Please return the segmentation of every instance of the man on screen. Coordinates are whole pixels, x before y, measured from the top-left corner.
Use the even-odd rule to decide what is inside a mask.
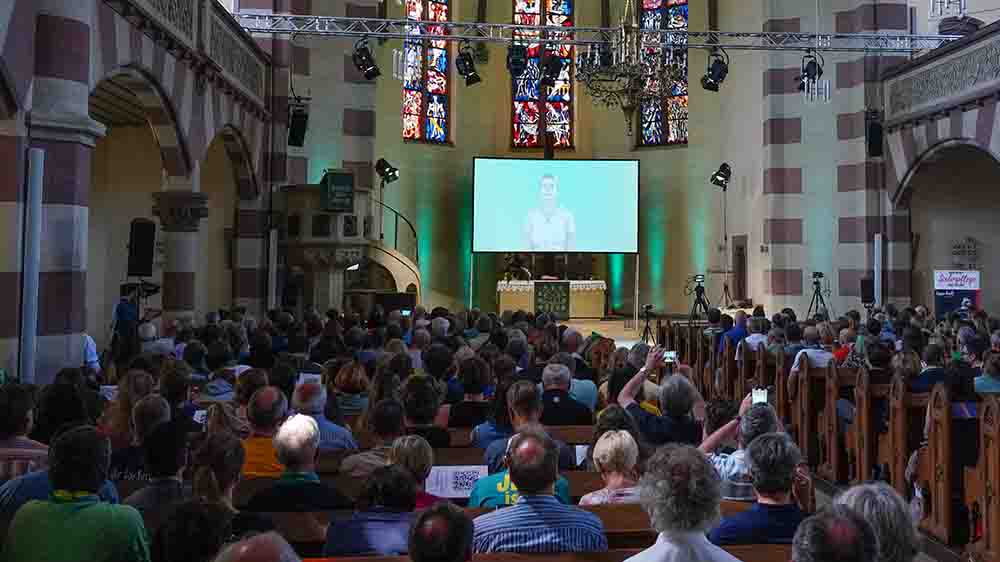
[[[558,181],[555,176],[548,174],[541,177],[540,186],[540,206],[529,211],[524,222],[523,233],[526,248],[531,251],[573,251],[575,244],[575,238],[576,228],[574,214],[558,204]]]

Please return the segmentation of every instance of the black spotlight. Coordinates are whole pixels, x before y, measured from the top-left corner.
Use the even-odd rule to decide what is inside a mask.
[[[709,61],[706,74],[702,77],[701,82],[703,89],[714,92],[718,92],[722,83],[723,83],[728,75],[729,69],[729,55],[723,50],[718,48],[713,50],[709,56]]]
[[[394,167],[386,160],[384,158],[380,158],[376,163],[375,170],[384,183],[392,183],[398,180],[400,176],[399,169]]]
[[[798,85],[798,90],[804,92],[808,83],[818,81],[823,75],[823,65],[824,61],[821,55],[812,51],[808,51],[802,60],[801,75],[796,78]]]
[[[510,73],[513,78],[520,78],[527,69],[528,61],[528,50],[526,45],[513,44],[509,47],[507,57],[507,67]]]
[[[554,55],[549,55],[543,62],[543,74],[540,81],[540,86],[554,87],[563,69],[563,63],[562,59]]]
[[[711,183],[721,188],[725,191],[728,187],[731,177],[732,171],[730,165],[727,163],[723,163],[719,168],[710,178]]]
[[[461,46],[455,60],[455,65],[459,75],[465,78],[467,87],[481,82],[482,80],[476,70],[474,56],[469,41],[464,41]]]
[[[367,39],[365,37],[356,43],[352,57],[355,67],[364,75],[367,80],[373,80],[381,75],[380,69],[378,67],[371,51],[367,43]]]

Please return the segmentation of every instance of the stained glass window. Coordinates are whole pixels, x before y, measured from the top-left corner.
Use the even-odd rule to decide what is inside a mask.
[[[446,41],[423,39],[420,26],[408,26],[407,31],[408,37],[404,43],[404,62],[402,120],[403,139],[441,144],[449,142],[450,108],[449,100],[450,90],[449,65],[450,60]],[[412,21],[444,22],[449,20],[449,0],[406,0],[406,18]],[[443,35],[447,33],[444,26],[431,25],[424,27],[424,32],[431,35]]]
[[[544,146],[545,132],[553,132],[555,137],[555,146],[564,148],[573,146],[573,86],[572,82],[573,64],[573,47],[568,45],[554,45],[543,53],[542,39],[557,40],[571,35],[557,28],[573,27],[573,0],[513,0],[514,23],[525,25],[544,25],[551,28],[544,31],[545,37],[540,37],[538,32],[515,32],[514,37],[528,47],[528,69],[518,78],[512,79],[512,145],[517,148],[531,148]],[[540,84],[543,55],[562,59],[562,70],[553,87],[543,88]]]
[[[640,132],[637,143],[641,146],[664,146],[688,143],[688,101],[687,50],[682,48],[667,52],[657,41],[651,41],[643,47],[648,57],[670,57],[681,64],[684,70],[683,77],[670,85],[670,95],[661,101],[645,103],[640,107]],[[688,0],[642,0],[640,11],[640,24],[643,29],[669,29],[686,30],[688,26]]]

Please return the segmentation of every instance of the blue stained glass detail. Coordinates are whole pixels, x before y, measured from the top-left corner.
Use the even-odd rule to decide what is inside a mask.
[[[685,5],[672,6],[668,8],[668,26],[673,29],[683,28],[687,27],[688,17],[688,7],[685,3]]]
[[[662,56],[683,69],[684,78],[669,84],[669,96],[666,102],[666,107],[660,103],[643,104],[640,110],[640,133],[639,144],[650,146],[686,143],[688,139],[688,63],[685,39],[674,38],[674,46],[663,50],[653,43],[646,46],[646,56]],[[689,12],[686,0],[644,0],[640,16],[641,28],[646,29],[687,29]]]
[[[662,108],[659,103],[650,103],[646,104],[643,104],[641,108],[641,120],[643,123],[647,123],[651,121],[662,121],[663,116],[662,113]]]
[[[433,142],[445,142],[447,138],[447,123],[445,119],[428,117],[426,120],[426,139]]]
[[[514,99],[518,101],[528,101],[537,100],[540,95],[540,87],[539,83],[540,75],[539,58],[529,58],[527,67],[522,77],[515,82],[515,86]]]
[[[649,30],[660,29],[662,24],[662,14],[659,10],[642,13],[641,28]]]
[[[663,143],[663,137],[662,122],[656,121],[643,124],[642,137],[642,143],[645,145],[657,145]]]
[[[448,55],[446,50],[442,49],[432,49],[434,48],[428,50],[428,62],[429,68],[433,68],[441,72],[446,73],[448,69]]]
[[[428,100],[427,113],[427,117],[438,117],[443,118],[447,117],[447,96],[441,95],[431,95]]]
[[[548,101],[559,102],[566,102],[571,101],[571,87],[568,81],[558,80],[555,85],[556,86],[549,88]]]
[[[573,14],[573,5],[572,0],[548,0],[548,12],[552,14],[561,14],[569,16]]]
[[[568,124],[570,121],[570,111],[569,104],[563,103],[548,103],[546,118],[548,124]]]

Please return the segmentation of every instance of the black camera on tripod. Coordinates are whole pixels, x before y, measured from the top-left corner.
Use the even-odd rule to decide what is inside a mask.
[[[823,272],[814,272],[811,277],[815,280],[819,280],[824,278],[825,276]]]

